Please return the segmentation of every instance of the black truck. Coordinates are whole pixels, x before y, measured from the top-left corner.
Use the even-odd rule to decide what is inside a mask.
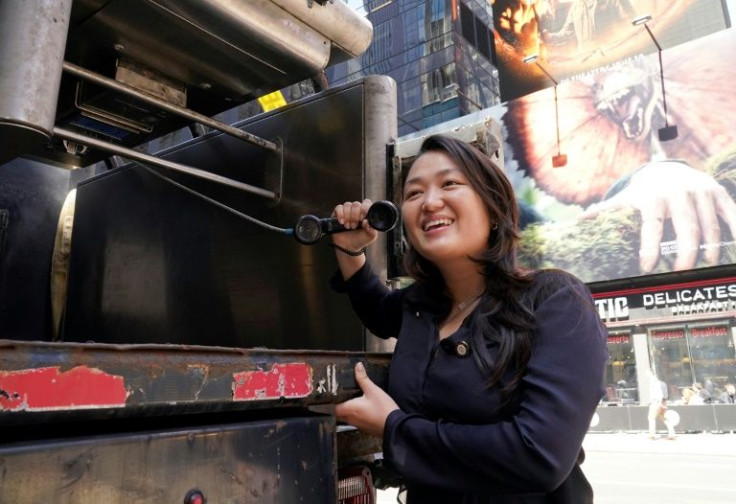
[[[327,281],[337,266],[325,241],[306,246],[294,239],[294,224],[304,215],[328,216],[338,199],[391,199],[390,150],[396,136],[396,92],[393,80],[378,75],[330,89],[323,76],[327,65],[359,55],[371,42],[372,26],[340,1],[298,0],[209,1],[193,0],[1,0],[0,5],[0,434],[0,502],[109,503],[368,503],[376,501],[370,469],[379,464],[380,443],[334,421],[333,404],[357,394],[352,367],[360,360],[379,383],[386,381],[391,348],[367,334],[343,297],[331,291]],[[269,112],[253,115],[242,112],[257,98],[304,80],[318,92]],[[369,258],[385,277],[400,238],[392,232],[383,237]]]

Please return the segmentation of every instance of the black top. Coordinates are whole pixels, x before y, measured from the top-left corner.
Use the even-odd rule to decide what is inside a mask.
[[[471,334],[477,309],[467,317],[458,331],[439,342],[438,317],[447,311],[424,295],[418,285],[390,292],[367,264],[345,283],[338,273],[331,282],[337,291],[348,292],[355,311],[369,330],[381,338],[398,337],[389,373],[388,392],[400,408],[388,416],[383,438],[384,462],[403,477],[408,488],[408,503],[491,503],[495,504],[592,503],[592,490],[578,467],[583,458],[581,446],[595,409],[604,392],[604,367],[607,359],[606,330],[598,316],[587,288],[577,279],[563,272],[547,272],[537,275],[533,288],[545,285],[535,304],[536,325],[531,356],[512,405],[503,407],[497,386],[489,389],[474,357]],[[496,344],[486,344],[492,356],[497,352]]]

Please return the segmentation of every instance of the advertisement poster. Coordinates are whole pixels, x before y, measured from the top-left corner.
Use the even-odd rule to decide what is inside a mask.
[[[568,270],[587,282],[592,282],[736,263],[736,112],[736,94],[731,83],[736,82],[736,68],[731,61],[736,51],[736,30],[730,28],[662,52],[665,94],[662,89],[658,54],[635,55],[492,109],[506,130],[505,168],[515,185],[525,219],[521,252],[523,262],[533,267],[558,267]],[[660,140],[660,129],[666,126],[677,130],[676,138]]]
[[[638,54],[656,52],[656,47],[643,26],[632,26],[632,20],[648,14],[652,18],[648,25],[664,49],[726,27],[720,0],[491,0],[494,16],[494,37],[501,88],[501,100],[507,101],[553,85],[538,65],[525,63],[524,58],[537,54],[539,63],[559,81]]]

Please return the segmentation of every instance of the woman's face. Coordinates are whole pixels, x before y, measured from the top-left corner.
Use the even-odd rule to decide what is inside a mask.
[[[466,176],[450,157],[443,152],[431,151],[420,155],[413,164],[407,176],[403,191],[402,218],[410,241],[414,248],[424,257],[440,267],[443,261],[465,258],[476,255],[486,249],[492,224],[490,216],[479,194],[474,190]]]

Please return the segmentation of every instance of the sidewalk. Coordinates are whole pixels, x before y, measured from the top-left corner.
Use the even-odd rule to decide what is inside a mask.
[[[733,459],[733,466],[736,470],[736,434],[711,434],[707,433],[689,434],[679,434],[675,440],[668,440],[664,432],[659,433],[659,438],[655,440],[649,440],[647,432],[617,433],[609,433],[589,432],[583,443],[587,458],[585,465],[586,473],[593,483],[598,483],[599,472],[603,473],[607,479],[609,470],[605,467],[597,468],[599,457],[594,454],[641,454],[645,459],[649,456],[661,454],[672,455],[709,455],[723,457],[728,457],[728,465]],[[396,489],[378,491],[377,504],[396,504]],[[602,481],[595,486],[605,487],[606,481]],[[601,501],[605,500],[605,495],[599,496]]]
[[[708,433],[688,434],[678,434],[676,440],[668,440],[663,432],[659,433],[659,438],[655,440],[650,440],[646,432],[626,433],[591,433],[586,436],[583,445],[586,452],[620,452],[635,453],[639,452],[656,453],[699,454],[728,455],[736,457],[736,434],[712,434]]]

